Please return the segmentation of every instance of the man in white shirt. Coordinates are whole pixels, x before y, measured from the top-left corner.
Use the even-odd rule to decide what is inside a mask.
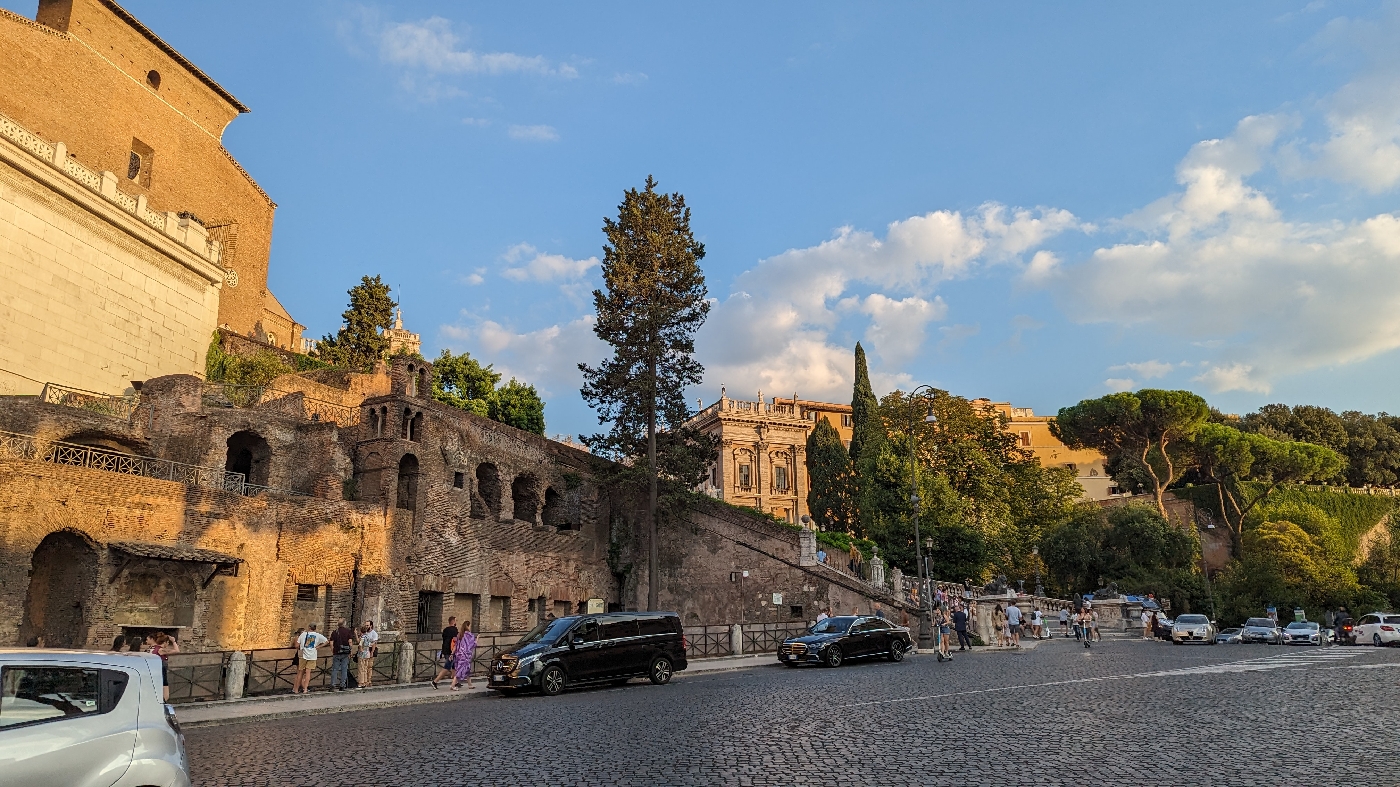
[[[1142,639],[1147,640],[1152,639],[1153,634],[1150,627],[1150,622],[1151,616],[1147,609],[1143,609],[1140,616],[1143,632]]]
[[[1007,611],[1007,623],[1010,630],[1013,647],[1020,647],[1020,631],[1022,619],[1022,614],[1018,607],[1014,604],[1008,604]]]
[[[1061,632],[1063,637],[1067,637],[1069,634],[1069,624],[1070,614],[1067,608],[1062,608],[1059,613],[1059,620]]]
[[[318,658],[317,649],[328,642],[327,638],[316,631],[317,624],[311,623],[306,630],[297,637],[296,644],[298,651],[298,668],[296,681],[294,685],[294,694],[309,692],[309,683]]]
[[[816,622],[819,623],[829,618],[828,610],[824,609],[820,611],[816,619]]]
[[[358,660],[358,675],[357,685],[360,690],[370,687],[372,681],[374,657],[377,652],[378,633],[374,628],[373,622],[367,620],[363,624],[358,635],[359,649],[357,656]]]

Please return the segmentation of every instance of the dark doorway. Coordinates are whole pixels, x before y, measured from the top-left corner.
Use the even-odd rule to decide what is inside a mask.
[[[419,472],[419,462],[413,454],[406,454],[401,459],[399,464],[395,507],[411,511],[416,510],[416,502]]]
[[[545,492],[545,501],[541,516],[543,523],[547,526],[554,527],[560,530],[567,530],[572,529],[565,516],[563,497],[552,488],[547,488]]]
[[[416,633],[421,634],[439,633],[442,627],[442,615],[443,593],[437,592],[421,591],[418,595],[418,599],[416,619]]]
[[[501,507],[501,483],[498,469],[494,464],[484,463],[478,466],[476,470],[477,488],[477,495],[473,496],[472,517],[481,518],[498,519]]]
[[[535,523],[539,512],[538,489],[538,481],[533,475],[527,475],[516,476],[512,484],[513,518],[518,520]]]
[[[268,486],[271,452],[268,442],[254,431],[241,431],[232,435],[227,442],[226,472],[244,473],[246,483],[258,486]]]
[[[80,648],[86,646],[88,621],[85,609],[95,593],[97,574],[97,550],[84,535],[71,531],[58,531],[45,537],[34,552],[21,634],[22,639],[39,635],[47,648]]]

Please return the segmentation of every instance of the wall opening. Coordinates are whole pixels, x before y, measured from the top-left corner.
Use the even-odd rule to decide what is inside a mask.
[[[398,466],[398,475],[395,505],[398,508],[412,511],[416,509],[416,504],[419,470],[419,462],[413,454],[406,454],[401,459]]]
[[[408,380],[407,395],[415,397],[418,396],[418,379],[415,371],[415,367],[412,363],[407,366]]]
[[[472,518],[481,518],[498,519],[501,507],[501,485],[499,471],[495,464],[483,463],[476,468],[477,494],[473,496]]]
[[[453,472],[453,487],[457,489],[463,489],[465,484],[465,473],[461,472]]]
[[[547,526],[554,527],[560,530],[568,530],[573,529],[566,516],[563,497],[551,487],[546,489],[544,506],[541,513],[542,522]]]
[[[159,90],[161,83],[161,76],[159,72],[155,70],[149,70],[146,76],[146,82],[153,90]]]
[[[424,634],[441,633],[443,618],[442,607],[444,594],[440,592],[419,591],[416,615],[415,633]]]
[[[515,477],[511,485],[514,519],[532,523],[536,522],[539,514],[538,481],[533,475],[526,474]]]
[[[247,483],[259,486],[268,486],[271,452],[268,442],[254,431],[240,431],[231,436],[227,442],[227,455],[225,468],[227,472],[243,473]]]
[[[34,553],[20,637],[40,636],[45,647],[56,648],[80,648],[86,646],[88,621],[86,605],[90,603],[96,588],[98,555],[96,549],[87,538],[78,533],[66,530],[49,534],[40,543]]]

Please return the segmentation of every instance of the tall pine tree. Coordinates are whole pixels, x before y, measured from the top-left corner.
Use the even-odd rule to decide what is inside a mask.
[[[380,331],[393,326],[393,312],[397,304],[390,296],[390,288],[377,276],[362,276],[362,283],[353,287],[347,292],[350,297],[349,307],[342,315],[344,323],[336,334],[324,337],[318,345],[317,353],[320,360],[335,366],[358,370],[367,368],[387,354],[389,341]]]
[[[584,437],[584,442],[597,453],[621,461],[619,482],[647,490],[649,538],[648,575],[648,609],[657,609],[659,593],[658,517],[684,505],[689,490],[700,483],[717,450],[714,439],[684,426],[691,414],[685,395],[686,387],[700,382],[703,368],[694,358],[694,335],[710,311],[704,277],[698,264],[706,252],[690,230],[690,212],[681,193],[657,193],[655,180],[648,176],[644,190],[628,189],[615,219],[605,219],[604,230],[606,237],[602,274],[606,289],[593,291],[597,317],[594,333],[611,347],[612,357],[595,367],[579,363],[585,379],[582,396],[599,413],[599,422],[613,424],[608,432]]]
[[[846,531],[852,523],[852,478],[850,458],[838,432],[826,418],[822,418],[808,437],[806,448],[809,487],[807,502],[812,519],[823,530]]]
[[[864,534],[876,528],[880,512],[875,498],[877,491],[875,487],[881,455],[887,451],[887,437],[884,424],[879,411],[879,402],[871,388],[865,351],[858,342],[855,348],[855,378],[852,397],[853,431],[850,447],[850,458],[854,479],[852,491],[857,534]]]

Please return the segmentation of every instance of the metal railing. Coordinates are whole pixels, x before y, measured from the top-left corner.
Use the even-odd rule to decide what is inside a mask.
[[[186,464],[163,459],[133,455],[96,447],[53,441],[43,441],[33,436],[0,431],[0,456],[81,467],[138,476],[239,493],[244,493],[247,486],[244,474],[227,471],[223,469]]]
[[[40,397],[43,402],[70,407],[126,420],[130,419],[140,403],[139,395],[128,396],[104,394],[64,386],[50,382],[44,384]]]
[[[287,400],[282,406],[270,408],[304,420],[334,422],[341,426],[350,426],[360,423],[360,409],[308,396],[302,391],[271,386],[242,385],[225,383],[204,383],[201,400],[206,407],[223,408],[247,408],[266,405],[275,405],[283,400]],[[300,407],[296,406],[296,400],[286,398],[297,394],[301,395]]]
[[[732,655],[731,627],[727,626],[690,626],[683,629],[687,644],[687,658],[700,658],[726,656]]]
[[[170,691],[169,702],[176,703],[221,700],[225,698],[225,679],[232,654],[228,652],[212,652],[214,653],[177,654],[169,657],[168,672]]]
[[[806,621],[796,621],[788,623],[745,624],[742,626],[743,636],[743,650],[744,654],[775,652],[780,644],[789,637],[798,636],[805,632],[809,625]]]

